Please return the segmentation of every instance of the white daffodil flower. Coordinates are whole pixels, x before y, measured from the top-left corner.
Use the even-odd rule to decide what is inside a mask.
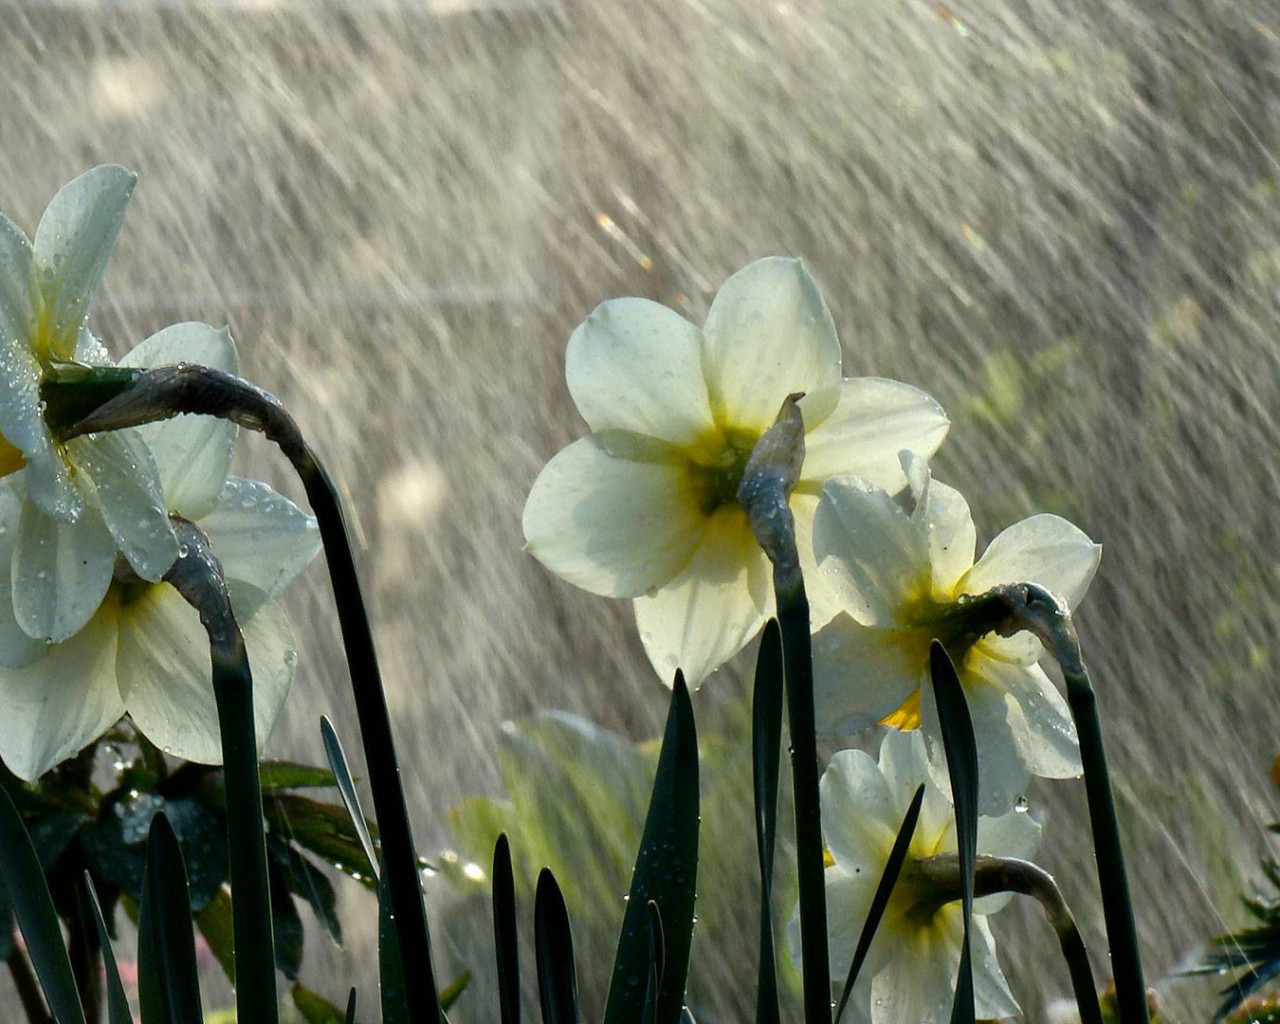
[[[195,610],[167,583],[146,581],[121,558],[83,628],[62,643],[49,644],[29,638],[15,619],[7,576],[15,538],[13,528],[0,531],[0,740],[0,757],[19,777],[31,781],[102,734],[126,712],[147,737],[165,751],[188,760],[219,764],[222,758],[208,637]],[[297,661],[293,630],[276,598],[318,552],[321,543],[315,521],[265,484],[228,476],[236,437],[235,424],[203,416],[184,416],[139,428],[154,456],[166,509],[199,524],[224,569],[237,618],[243,630],[253,676],[257,739],[264,744],[284,703]],[[155,366],[185,361],[236,373],[237,357],[229,333],[201,324],[179,324],[157,333],[128,354],[127,364]],[[9,526],[24,513],[20,478],[0,484],[0,526]]]
[[[163,507],[161,488],[152,456],[136,432],[122,431],[59,442],[45,421],[40,385],[53,370],[66,365],[110,366],[110,358],[86,327],[87,312],[117,237],[137,177],[119,166],[100,166],[71,181],[54,196],[40,221],[33,244],[7,217],[0,213],[0,477],[21,470],[22,506],[11,542],[14,612],[23,631],[33,638],[61,642],[80,630],[105,594],[119,551],[139,577],[156,582],[163,576],[177,556],[177,543]]]
[[[666,307],[640,298],[605,301],[573,332],[566,355],[566,379],[576,405],[594,433],[557,453],[537,478],[524,508],[523,525],[528,549],[550,570],[579,587],[604,596],[633,599],[642,642],[656,670],[670,684],[678,666],[695,685],[741,649],[757,633],[774,609],[770,567],[735,496],[751,451],[790,394],[802,392],[807,454],[800,483],[790,498],[804,570],[813,570],[809,537],[823,482],[838,473],[857,473],[893,491],[906,482],[897,457],[901,449],[932,455],[950,426],[938,403],[914,387],[878,378],[841,379],[841,350],[831,316],[812,278],[798,259],[766,258],[751,264],[731,277],[716,295],[702,330]],[[821,625],[838,609],[815,588],[809,593],[814,623]]]
[[[830,938],[830,966],[833,983],[843,986],[875,892],[900,827],[919,784],[925,784],[925,796],[908,854],[856,983],[850,1008],[854,1018],[877,1024],[945,1024],[949,1022],[963,935],[962,909],[958,900],[950,900],[918,867],[921,860],[958,851],[954,812],[948,797],[931,781],[920,734],[890,732],[884,737],[878,763],[864,751],[837,751],[823,775],[820,792],[823,830],[829,856],[825,879]],[[994,939],[985,918],[1010,902],[1006,893],[974,901],[971,937],[977,1018],[987,1020],[1014,1017],[1020,1012],[996,959]],[[1038,846],[1040,827],[1028,813],[1013,810],[1001,816],[979,818],[978,853],[1026,859]],[[790,921],[789,936],[793,957],[799,965],[799,916]]]
[[[935,636],[945,642],[956,665],[972,718],[980,764],[980,812],[993,814],[1010,808],[1023,793],[1030,777],[1070,778],[1082,772],[1075,729],[1065,701],[1037,663],[1041,643],[1026,631],[1010,637],[972,635],[964,615],[965,595],[981,595],[1000,583],[1039,583],[1073,609],[1084,596],[1098,565],[1101,548],[1060,516],[1040,514],[1018,522],[998,535],[975,565],[976,532],[967,503],[956,490],[931,479],[924,459],[904,457],[915,508],[911,511],[870,482],[848,476],[827,482],[814,529],[815,555],[844,608],[814,639],[815,698],[819,731],[846,735],[876,721],[908,730],[922,727],[936,781],[949,792],[940,728],[929,675],[929,644]]]

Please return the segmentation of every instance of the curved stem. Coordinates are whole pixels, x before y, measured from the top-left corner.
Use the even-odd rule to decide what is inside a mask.
[[[1049,592],[1036,584],[1019,584],[996,588],[1009,604],[1011,621],[1000,631],[1007,635],[1022,629],[1032,631],[1056,657],[1066,682],[1068,702],[1078,735],[1091,826],[1116,991],[1116,1003],[1121,1024],[1149,1024],[1149,1010],[1120,832],[1094,691],[1082,658],[1079,641],[1068,610]]]
[[[979,855],[975,861],[974,896],[981,897],[1008,892],[1029,896],[1037,900],[1058,937],[1061,950],[1068,967],[1082,1024],[1103,1024],[1096,986],[1085,946],[1074,918],[1053,877],[1038,865],[1021,859]],[[958,855],[945,854],[917,861],[917,866],[924,875],[956,899],[961,899],[962,890]]]

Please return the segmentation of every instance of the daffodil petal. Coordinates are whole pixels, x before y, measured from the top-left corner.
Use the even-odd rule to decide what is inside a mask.
[[[806,432],[806,452],[802,480],[819,483],[837,475],[856,475],[893,494],[907,483],[898,455],[905,449],[927,459],[934,454],[946,436],[950,423],[940,405],[926,393],[906,384],[882,378],[866,377],[845,379],[840,384],[835,411]]]
[[[594,431],[619,429],[659,438],[677,445],[690,445],[715,430],[701,359],[702,332],[671,309],[643,298],[621,298],[602,303],[571,335],[566,354],[566,381],[579,411]]]
[[[670,686],[679,667],[692,687],[741,650],[762,627],[772,607],[771,570],[740,509],[724,507],[710,519],[699,545],[682,572],[652,596],[639,597],[635,602],[636,619],[643,645],[658,675]]]
[[[30,243],[24,232],[5,215],[0,212],[0,337],[14,343],[25,339],[31,329],[36,313],[31,294],[33,256]]]
[[[122,694],[132,719],[150,740],[166,752],[193,762],[221,764],[222,753],[216,703],[212,683],[209,639],[195,610],[167,583],[150,586],[121,608],[118,671]],[[263,601],[261,593],[250,596],[259,609],[242,624],[253,677],[256,735],[259,748],[265,743],[284,703],[297,659],[292,629],[283,611],[276,602]],[[239,603],[233,591],[233,606]]]
[[[887,783],[876,761],[861,750],[843,749],[833,755],[820,781],[820,800],[825,843],[836,863],[846,874],[877,876],[893,844],[906,806],[899,806],[898,796]]]
[[[818,733],[825,736],[848,736],[876,723],[901,705],[920,684],[921,675],[927,663],[928,637],[916,631],[887,629],[863,626],[842,612],[819,631],[813,639],[814,692]]]
[[[953,838],[949,844],[938,839],[954,825],[954,814],[948,793],[931,783],[931,766],[925,741],[919,730],[905,731],[889,729],[882,739],[879,754],[879,767],[899,809],[895,832],[921,783],[925,783],[925,793],[910,851],[913,856],[929,856],[936,852],[954,851],[957,847]]]
[[[1102,549],[1076,526],[1056,515],[1039,514],[1017,522],[996,536],[977,563],[960,581],[960,590],[970,594],[980,594],[1000,583],[1034,582],[1048,589],[1074,609],[1085,595],[1099,564]]]
[[[1038,847],[1041,835],[1041,826],[1025,809],[1025,804],[1022,810],[1013,809],[997,817],[983,816],[979,818],[977,848],[979,853],[1030,860]],[[980,898],[974,904],[975,913],[986,915],[993,914],[1004,908],[1012,899],[1012,893],[1004,892]]]
[[[829,622],[843,610],[839,589],[834,579],[828,574],[821,571],[815,555],[813,541],[814,524],[820,500],[818,495],[798,490],[792,493],[789,503],[793,515],[797,548],[801,570],[809,603],[811,628],[815,631]]]
[[[93,481],[98,508],[120,551],[138,575],[153,582],[161,579],[177,557],[178,545],[166,511],[155,464],[149,449],[133,430],[121,430],[73,439],[66,444],[70,457]]]
[[[86,323],[82,326],[78,338],[75,351],[75,360],[82,364],[92,366],[109,366],[114,364],[107,349],[99,339],[94,336]]]
[[[966,662],[966,671],[980,677],[1008,695],[1011,736],[1021,759],[1031,773],[1037,776],[1057,779],[1078,777],[1082,771],[1077,734],[1066,701],[1043,670],[1037,665],[1023,666],[971,656]]]
[[[959,580],[973,566],[976,543],[976,531],[967,501],[957,490],[935,480],[930,480],[926,512],[927,534],[932,570],[932,588],[935,599],[948,602],[954,597]]]
[[[163,489],[165,508],[196,521],[213,509],[217,503],[231,466],[238,429],[232,421],[210,416],[182,415],[166,421],[137,428],[137,432],[152,451]],[[121,360],[121,366],[153,367],[187,362],[235,374],[239,368],[237,352],[229,331],[200,323],[180,323],[166,328],[144,340]]]
[[[291,501],[261,482],[232,477],[227,480],[215,508],[200,520],[199,525],[207,533],[213,552],[221,561],[226,578],[246,582],[271,597],[279,595],[321,550],[321,540],[316,520],[304,513]]]
[[[754,261],[727,280],[714,299],[704,329],[703,367],[713,410],[721,424],[761,433],[773,423],[785,398],[791,393],[805,393],[802,411],[807,425],[822,423],[836,406],[841,378],[842,355],[833,320],[815,282],[799,260],[773,257]]]
[[[561,451],[544,467],[534,484],[524,507],[523,526],[528,550],[546,567],[574,585],[602,596],[635,597],[669,582],[686,566],[708,522],[696,499],[689,472],[678,451],[664,442],[621,432],[603,432],[578,440]]]
[[[98,608],[111,582],[117,546],[95,508],[88,506],[73,524],[51,519],[31,502],[22,502],[12,566],[11,591],[15,616],[22,630],[31,637],[61,643],[82,629]]]
[[[44,301],[52,357],[69,361],[73,357],[80,330],[123,223],[126,207],[136,182],[136,175],[117,165],[103,165],[86,172],[62,187],[50,202],[38,226],[33,247],[35,272]]]
[[[824,872],[829,934],[829,958],[832,978],[842,984],[848,973],[862,928],[870,908],[883,866],[883,854],[878,868],[875,862],[864,863],[858,871],[846,870],[838,864]],[[787,929],[794,962],[799,966],[801,949],[798,914]]]
[[[45,641],[27,635],[18,624],[13,607],[12,568],[13,554],[16,543],[22,501],[13,484],[0,484],[0,667],[11,669],[21,668],[32,663],[46,651]]]
[[[1022,631],[1008,637],[1001,636],[993,633],[980,638],[970,650],[986,658],[1023,666],[1035,664],[1045,651],[1041,643],[1031,632]]]
[[[1004,1020],[1019,1017],[1020,1008],[1010,989],[996,957],[995,942],[988,923],[983,916],[974,915],[971,937],[971,958],[973,973],[976,1016],[981,1020]]]
[[[856,477],[838,477],[826,482],[814,522],[813,543],[821,573],[826,573],[844,608],[862,625],[888,627],[899,626],[902,609],[914,599],[926,596],[930,578],[926,532],[889,494]]]
[[[979,765],[979,815],[996,815],[1007,812],[1025,793],[1032,774],[1021,756],[1011,720],[1020,721],[1014,700],[1001,688],[964,671],[962,678],[976,745]],[[932,778],[950,796],[945,753],[937,710],[931,688],[926,687],[922,699],[922,728],[928,749]]]
[[[11,771],[26,781],[32,781],[100,736],[123,715],[124,709],[115,677],[116,636],[114,616],[105,608],[71,639],[48,647],[43,657],[20,669],[0,669],[0,700],[5,710],[0,716],[0,756]]]
[[[946,927],[951,916],[942,911],[934,916],[946,922],[915,928],[908,924],[901,924],[890,933],[877,937],[876,944],[883,948],[893,945],[893,954],[887,965],[876,974],[872,982],[872,1024],[897,1024],[908,1021],[914,1024],[947,1024],[950,1018],[959,953],[959,941],[952,942],[951,928]]]

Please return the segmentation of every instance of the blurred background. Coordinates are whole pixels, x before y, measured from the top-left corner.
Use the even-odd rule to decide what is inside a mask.
[[[1041,509],[1070,517],[1105,546],[1102,568],[1078,621],[1100,696],[1126,833],[1148,975],[1173,1017],[1208,1019],[1215,984],[1170,980],[1210,936],[1244,923],[1238,895],[1255,881],[1278,799],[1268,771],[1280,745],[1280,462],[1280,8],[1271,0],[841,0],[654,0],[650,3],[466,0],[415,3],[0,0],[0,207],[30,231],[57,186],[97,162],[123,162],[141,177],[93,324],[117,355],[160,326],[185,318],[231,324],[248,376],[285,399],[349,496],[419,841],[430,858],[449,848],[488,864],[454,829],[481,795],[508,814],[513,762],[536,789],[538,763],[506,723],[550,707],[583,716],[622,740],[571,727],[559,740],[561,763],[617,747],[594,776],[645,792],[649,778],[623,752],[658,733],[668,696],[643,657],[627,603],[593,598],[552,577],[521,551],[522,500],[544,460],[584,430],[563,383],[563,347],[574,325],[608,296],[647,295],[699,320],[729,273],[762,254],[801,255],[821,285],[845,344],[847,373],[898,377],[934,393],[954,420],[935,472],[970,496],[982,542],[1013,520]],[[716,856],[704,858],[690,1000],[701,1022],[746,1020],[754,1003],[754,847],[741,767],[719,773],[704,816]],[[358,735],[323,566],[316,564],[289,598],[303,648],[294,694],[270,750],[323,764],[316,718],[330,713],[355,756]],[[579,858],[600,871],[570,877],[584,996],[600,1004],[639,822],[563,801],[562,840],[581,823]],[[445,981],[470,967],[477,978],[452,1014],[460,1022],[495,1019],[483,882],[429,880],[438,971]],[[1099,977],[1109,976],[1079,783],[1058,783],[1027,794],[1046,827],[1043,855],[1084,924]],[[1070,989],[1050,932],[1032,910],[1017,907],[994,920],[1008,973],[1031,1021]],[[311,929],[302,979],[337,1001],[352,981],[374,992],[374,899],[349,880],[340,886],[348,939],[340,950]],[[741,748],[750,653],[710,680],[694,700],[701,727],[730,767]],[[300,495],[269,446],[249,438],[242,467]],[[537,873],[537,844],[516,842],[524,882]]]

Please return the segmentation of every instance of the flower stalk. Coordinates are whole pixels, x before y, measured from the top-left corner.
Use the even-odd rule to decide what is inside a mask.
[[[229,862],[232,889],[236,999],[242,1013],[268,1024],[278,1021],[278,1003],[275,986],[275,957],[264,821],[258,767],[252,677],[242,633],[231,608],[230,595],[219,563],[209,547],[207,537],[195,524],[175,516],[174,523],[182,553],[165,578],[199,614],[209,638],[225,772]]]
[[[1066,682],[1068,702],[1077,729],[1106,927],[1111,953],[1118,1013],[1122,1024],[1148,1024],[1150,1016],[1121,838],[1094,691],[1081,654],[1079,641],[1071,616],[1053,594],[1037,584],[1025,583],[994,588],[1009,609],[1008,623],[1000,630],[1005,636],[1024,629],[1036,635],[1057,660]]]
[[[817,752],[810,629],[810,612],[799,561],[794,520],[787,500],[798,481],[805,454],[804,420],[798,404],[801,394],[788,395],[773,425],[761,436],[749,459],[736,497],[747,513],[752,531],[771,562],[782,643],[784,680],[788,707],[794,795],[805,1021],[809,1024],[831,1021],[831,1003],[823,844],[819,791],[820,764]]]

